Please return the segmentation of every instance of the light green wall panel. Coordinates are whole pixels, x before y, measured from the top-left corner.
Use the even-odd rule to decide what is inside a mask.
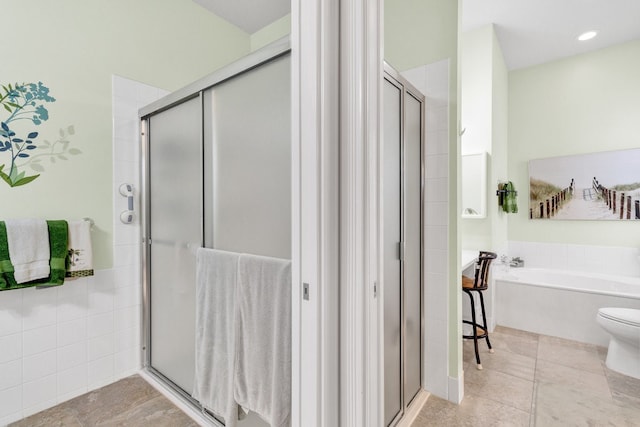
[[[508,73],[493,25],[488,25],[463,34],[462,41],[461,77],[462,85],[462,126],[466,129],[462,139],[462,153],[473,153],[485,151],[489,153],[487,172],[487,219],[462,219],[460,231],[463,249],[504,251],[506,245],[507,235],[507,215],[500,211],[495,195],[497,182],[507,180],[508,74]]]
[[[487,174],[491,171],[492,132],[492,75],[493,71],[492,50],[493,27],[489,25],[462,34],[460,67],[461,71],[461,126],[465,131],[461,138],[461,154],[473,154],[486,151],[489,155],[488,159]],[[461,219],[460,226],[461,245],[462,249],[485,250],[491,249],[491,211],[493,199],[488,198],[486,218]],[[491,182],[488,174],[487,181],[489,186]]]
[[[636,247],[640,241],[640,230],[635,224],[615,221],[548,221],[528,219],[528,161],[533,159],[640,147],[637,125],[640,111],[640,40],[526,69],[511,72],[509,79],[509,139],[508,162],[509,174],[519,191],[520,214],[509,216],[508,240],[517,240],[595,245]]]
[[[507,160],[508,152],[508,70],[494,29],[492,36],[492,63],[492,145],[487,193],[488,201],[487,200],[488,211],[492,221],[492,250],[502,252],[506,250],[508,230],[508,220],[511,214],[502,213],[502,208],[498,206],[497,199],[495,192],[498,182],[504,182],[508,180],[508,164]]]
[[[461,139],[462,154],[470,154],[484,151],[492,154],[492,103],[493,47],[492,43],[493,35],[493,27],[489,25],[462,34],[460,67],[461,71],[461,126],[466,130]]]
[[[288,14],[263,28],[252,34],[250,40],[251,50],[254,51],[291,33],[291,16]]]
[[[384,58],[395,68],[400,71],[450,58],[457,61],[458,27],[458,2],[454,0],[384,0]],[[452,63],[452,68],[455,72],[456,66]]]
[[[50,119],[35,129],[40,133],[38,139],[53,142],[59,137],[59,130],[73,124],[76,133],[69,137],[69,145],[83,152],[64,160],[56,157],[54,165],[47,157],[42,161],[46,171],[32,183],[12,188],[0,181],[1,218],[22,217],[67,218],[92,217],[96,223],[94,234],[94,257],[97,270],[112,266],[112,208],[113,200],[111,75],[116,74],[172,91],[248,53],[250,49],[250,36],[190,1],[118,0],[101,1],[93,0],[15,0],[3,2],[2,12],[4,19],[13,21],[4,38],[1,84],[43,81],[57,101],[48,105]],[[0,156],[0,165],[7,162]]]

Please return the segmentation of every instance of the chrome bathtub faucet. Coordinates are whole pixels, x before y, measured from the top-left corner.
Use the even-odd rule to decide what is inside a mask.
[[[510,267],[524,267],[524,260],[519,257],[515,257],[511,259],[510,264],[509,262]]]

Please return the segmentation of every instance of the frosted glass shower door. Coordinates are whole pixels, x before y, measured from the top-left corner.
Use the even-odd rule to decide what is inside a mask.
[[[383,85],[383,115],[384,119],[382,191],[383,217],[383,247],[384,345],[384,421],[387,426],[397,424],[407,411],[412,401],[420,390],[422,377],[422,245],[422,200],[423,164],[422,160],[423,124],[423,101],[419,92],[414,93],[408,82],[392,69],[386,72]]]
[[[220,250],[291,259],[291,157],[290,56],[286,55],[243,73],[204,92],[205,142],[205,182],[206,214],[205,221],[206,245]]]
[[[422,257],[421,220],[422,181],[421,177],[422,157],[421,149],[422,135],[422,103],[406,91],[405,95],[404,158],[404,232],[405,239],[404,274],[404,305],[405,333],[404,356],[405,375],[404,394],[405,405],[408,405],[419,391],[421,383],[421,318],[421,282],[421,261]]]
[[[403,383],[402,364],[402,285],[400,251],[400,243],[402,239],[401,224],[401,186],[402,90],[386,79],[384,79],[384,102],[383,106],[384,122],[383,148],[384,164],[383,198],[384,232],[383,238],[384,276],[384,394],[385,398],[384,425],[389,425],[402,412],[402,387]]]
[[[291,159],[290,54],[283,52],[253,64],[245,61],[221,70],[141,110],[141,118],[147,121],[146,183],[145,242],[146,279],[145,314],[146,350],[145,367],[200,410],[200,403],[191,398],[196,368],[196,252],[199,247],[291,259]],[[250,414],[238,424],[245,427],[265,426]],[[213,336],[213,341],[225,338]],[[220,286],[216,282],[206,286]]]
[[[201,99],[197,97],[151,116],[149,120],[149,235],[151,242],[149,247],[150,277],[150,332],[151,336],[150,361],[152,368],[190,394],[193,388],[195,335],[195,252],[202,242],[202,210],[202,122]]]

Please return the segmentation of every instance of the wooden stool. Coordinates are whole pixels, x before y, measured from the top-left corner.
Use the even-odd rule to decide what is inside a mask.
[[[473,279],[462,275],[462,290],[470,297],[472,321],[463,320],[464,324],[472,325],[472,335],[463,335],[464,339],[474,339],[475,354],[477,365],[477,369],[482,370],[482,366],[479,354],[478,343],[478,339],[485,339],[490,353],[494,352],[490,343],[486,317],[483,293],[488,287],[488,280],[490,264],[498,256],[494,253],[484,251],[480,251],[475,267],[475,276]],[[481,304],[482,324],[478,323],[476,319],[475,303],[473,292],[477,292]]]

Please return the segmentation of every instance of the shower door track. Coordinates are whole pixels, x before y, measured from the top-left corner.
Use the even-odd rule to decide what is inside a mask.
[[[188,405],[195,411],[199,413],[209,421],[214,423],[220,426],[224,426],[224,422],[216,417],[189,394],[171,380],[165,376],[159,371],[151,366],[147,366],[144,371],[151,377],[160,383],[170,395]]]

